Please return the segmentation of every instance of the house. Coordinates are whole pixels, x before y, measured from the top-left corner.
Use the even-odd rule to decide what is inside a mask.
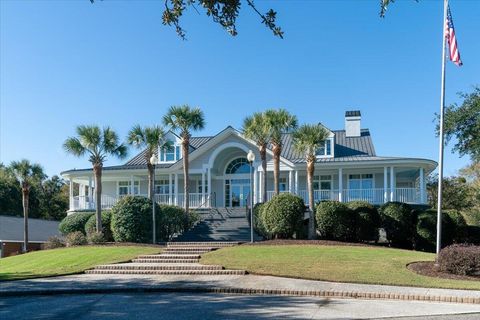
[[[428,159],[378,156],[375,150],[370,131],[361,127],[361,111],[347,111],[345,115],[345,128],[341,130],[329,130],[329,136],[324,145],[317,150],[317,159],[314,178],[314,193],[315,201],[328,199],[346,202],[356,200],[368,201],[373,204],[380,204],[390,201],[397,201],[415,204],[427,204],[426,187],[426,176],[436,168],[436,162]],[[242,207],[247,205],[251,187],[251,167],[247,160],[247,151],[252,150],[256,156],[253,165],[253,195],[255,203],[260,202],[263,191],[260,156],[254,142],[245,138],[240,131],[229,126],[214,136],[192,137],[190,141],[190,169],[189,174],[190,186],[189,203],[191,208],[226,207]],[[104,167],[102,181],[103,190],[102,199],[102,208],[107,209],[113,206],[120,197],[130,194],[146,196],[148,190],[146,159],[143,151],[122,165]],[[158,162],[156,166],[155,197],[157,202],[184,206],[182,152],[180,139],[174,132],[168,132],[169,148],[158,146]],[[300,195],[308,205],[306,179],[306,163],[303,155],[295,151],[293,147],[291,134],[284,134],[280,166],[280,191]],[[70,211],[95,209],[92,168],[63,171],[62,176],[70,181]],[[267,186],[268,200],[273,196],[273,166],[272,153],[270,148],[267,153]],[[79,194],[73,194],[73,183],[80,185]]]
[[[22,252],[24,237],[24,218],[22,217],[0,215],[0,258],[18,254]],[[53,221],[28,218],[29,230],[29,234],[28,251],[40,250],[43,243],[45,243],[51,236],[60,236],[58,228],[59,222],[57,221]]]

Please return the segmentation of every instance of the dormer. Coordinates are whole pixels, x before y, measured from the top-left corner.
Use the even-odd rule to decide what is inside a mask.
[[[321,124],[328,132],[328,137],[324,142],[323,146],[322,146],[316,150],[316,157],[319,158],[333,158],[334,156],[335,135],[333,132]]]
[[[171,132],[168,132],[166,135],[164,140],[159,144],[158,151],[158,163],[174,163],[182,158],[182,149],[181,140],[178,136]]]

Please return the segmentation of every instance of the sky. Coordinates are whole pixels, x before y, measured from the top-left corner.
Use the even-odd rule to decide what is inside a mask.
[[[75,126],[83,124],[109,125],[124,139],[132,125],[158,125],[169,106],[185,104],[201,107],[206,117],[206,128],[194,135],[213,135],[230,125],[240,129],[244,117],[267,108],[283,107],[298,116],[300,123],[322,122],[331,129],[343,129],[345,110],[362,110],[362,128],[370,128],[378,155],[438,159],[438,140],[435,136],[434,116],[440,106],[441,52],[443,8],[440,0],[398,1],[390,6],[386,18],[379,18],[379,0],[311,0],[255,1],[262,13],[273,7],[277,12],[278,23],[286,33],[283,40],[273,36],[245,4],[238,19],[238,37],[232,37],[202,12],[190,9],[181,19],[187,34],[187,41],[180,40],[173,28],[161,24],[163,1],[121,1],[107,0],[91,3],[86,0],[44,1],[0,0],[0,161],[5,164],[24,158],[41,164],[50,177],[67,169],[91,167],[87,159],[67,155],[61,147],[65,139],[75,134]],[[450,1],[463,67],[447,63],[446,104],[459,103],[458,92],[471,92],[474,85],[480,85],[480,42],[477,37],[480,27],[480,1],[472,0]],[[461,158],[447,147],[444,172],[451,176],[470,161],[467,157]],[[104,165],[115,165],[126,161],[109,158]],[[130,149],[129,156],[134,156],[138,150]]]

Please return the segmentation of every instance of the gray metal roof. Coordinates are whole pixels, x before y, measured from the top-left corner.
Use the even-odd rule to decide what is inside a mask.
[[[50,236],[60,236],[58,229],[59,221],[53,221],[37,219],[28,219],[29,229],[29,240],[33,242],[43,241],[47,241]],[[0,240],[5,241],[23,241],[24,219],[20,217],[0,215]]]

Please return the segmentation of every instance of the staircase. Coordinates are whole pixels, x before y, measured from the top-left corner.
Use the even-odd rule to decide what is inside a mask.
[[[199,263],[201,254],[203,254],[224,247],[234,246],[240,244],[236,242],[169,242],[166,249],[160,254],[152,255],[141,255],[129,263],[124,263],[105,265],[100,265],[91,270],[88,270],[84,273],[91,274],[110,274],[133,275],[243,275],[247,273],[243,270],[225,270],[221,265],[203,265]]]
[[[246,208],[213,208],[207,213],[202,215],[202,219],[195,227],[172,240],[176,242],[192,242],[215,241],[226,241],[249,242],[251,238],[251,233],[249,220],[247,218],[247,213]],[[254,241],[261,241],[263,238],[254,233]]]

